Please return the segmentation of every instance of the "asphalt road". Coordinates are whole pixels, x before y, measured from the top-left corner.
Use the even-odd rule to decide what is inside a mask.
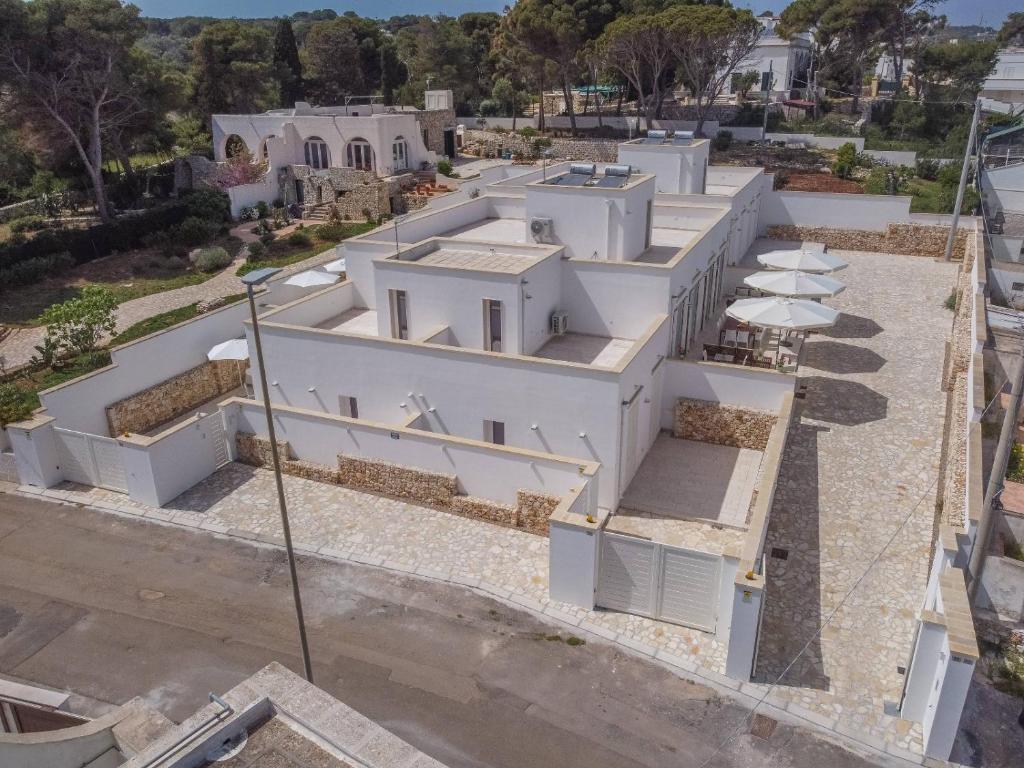
[[[752,735],[747,727],[720,753],[714,749],[748,717],[746,709],[604,643],[568,644],[569,634],[469,591],[388,573],[309,558],[299,563],[316,684],[452,768],[551,766],[607,768],[704,766],[757,766],[854,768],[872,763],[806,731],[779,724],[768,738]],[[208,691],[223,692],[274,659],[300,671],[286,561],[279,550],[0,493],[0,674],[69,691],[78,710],[94,716],[138,694],[176,722],[204,704]]]

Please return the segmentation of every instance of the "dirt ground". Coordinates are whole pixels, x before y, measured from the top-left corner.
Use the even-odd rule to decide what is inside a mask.
[[[854,194],[864,194],[864,189],[858,182],[846,179],[838,178],[827,172],[799,172],[785,171],[786,176],[785,181],[781,188],[790,191],[825,192],[834,192]]]

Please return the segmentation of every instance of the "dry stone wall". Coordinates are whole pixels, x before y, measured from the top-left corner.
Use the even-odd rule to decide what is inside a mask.
[[[114,436],[130,433],[145,433],[174,419],[201,404],[243,385],[245,367],[233,361],[214,361],[204,363],[181,374],[112,404],[106,407],[109,435]]]
[[[430,472],[387,462],[342,454],[338,454],[338,467],[334,468],[306,461],[290,459],[291,451],[288,441],[278,441],[278,451],[282,472],[315,481],[329,483],[438,508],[458,515],[544,536],[548,535],[549,517],[561,501],[559,497],[530,490],[518,490],[516,506],[504,504],[487,499],[459,494],[456,475]],[[236,433],[237,460],[253,466],[266,467],[272,465],[269,440],[249,433]]]
[[[456,120],[454,109],[444,109],[442,110],[431,110],[417,112],[415,118],[421,130],[426,132],[426,139],[425,143],[428,150],[435,152],[439,157],[444,154],[444,128],[455,126]]]
[[[533,147],[534,139],[528,139],[518,134],[475,130],[467,130],[464,137],[466,153],[475,153],[482,157],[498,157],[503,150],[510,150],[514,153],[528,157],[533,157],[537,155]],[[593,162],[613,162],[617,160],[618,142],[611,140],[595,140],[552,138],[550,147],[553,159]]]
[[[681,398],[676,403],[673,435],[678,438],[763,451],[767,443],[776,419],[773,413],[722,405],[716,402]]]
[[[782,225],[769,227],[767,234],[768,239],[820,242],[834,249],[888,253],[940,258],[944,254],[948,232],[947,228],[926,225],[889,223],[885,232]],[[953,258],[963,259],[969,233],[968,229],[960,228],[954,241]]]

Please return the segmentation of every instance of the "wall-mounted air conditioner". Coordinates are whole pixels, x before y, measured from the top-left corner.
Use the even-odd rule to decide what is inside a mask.
[[[550,330],[553,335],[564,335],[568,329],[568,313],[564,311],[554,311],[550,318]]]
[[[551,243],[553,235],[553,220],[549,218],[534,217],[530,221],[530,232],[535,242],[542,243]]]

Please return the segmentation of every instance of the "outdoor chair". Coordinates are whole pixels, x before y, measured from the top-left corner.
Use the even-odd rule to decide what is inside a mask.
[[[736,330],[726,330],[724,337],[724,346],[729,347],[735,347],[738,345],[737,332]]]
[[[744,348],[750,348],[751,344],[751,332],[746,330],[741,330],[736,332],[737,340],[737,345]]]

